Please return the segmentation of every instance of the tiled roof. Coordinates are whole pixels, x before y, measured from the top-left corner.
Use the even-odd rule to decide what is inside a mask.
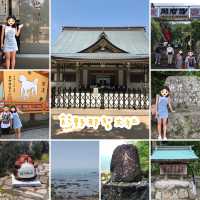
[[[118,54],[114,55],[115,53],[107,53],[111,59],[117,57],[130,57],[134,58],[143,56],[148,57],[148,38],[144,28],[142,27],[130,27],[132,28],[124,27],[115,27],[117,28],[112,27],[102,28],[103,27],[86,28],[82,28],[64,27],[57,40],[52,47],[52,56],[59,56],[67,58],[68,56],[72,56],[73,53],[75,58],[76,56],[92,58],[94,56],[100,58],[100,56],[107,57],[105,54],[95,54],[90,56],[86,54],[84,55],[77,53],[83,50],[94,44],[98,41],[100,36],[103,32],[106,34],[107,38],[112,44],[121,49],[127,52],[127,55]],[[111,54],[114,56],[112,58]]]
[[[184,147],[172,147],[174,146],[168,147],[165,146],[161,147],[156,147],[156,149],[154,150],[152,155],[151,158],[152,161],[167,161],[174,160],[180,161],[189,160],[194,160],[198,159],[198,158],[195,153],[190,146]]]
[[[76,59],[83,60],[81,59],[88,60],[113,60],[111,59],[119,60],[117,59],[122,60],[139,59],[144,59],[148,58],[147,55],[142,55],[144,54],[138,55],[140,54],[136,55],[124,53],[70,53],[72,54],[69,53],[65,54],[52,54],[53,57],[63,59],[61,58]]]

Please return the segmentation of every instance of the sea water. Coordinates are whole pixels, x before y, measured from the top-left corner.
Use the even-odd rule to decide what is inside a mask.
[[[60,170],[53,170],[52,173],[52,184],[56,193],[57,196],[68,197],[72,199],[77,199],[80,197],[84,198],[85,197],[94,196],[92,195],[97,195],[99,190],[99,177],[98,170],[85,170],[81,169],[75,170],[76,169],[70,170],[58,169]]]

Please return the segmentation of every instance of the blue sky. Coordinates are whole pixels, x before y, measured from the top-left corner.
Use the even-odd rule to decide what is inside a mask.
[[[52,20],[51,24],[52,32],[52,42],[54,43],[60,31],[62,26],[144,26],[148,27],[148,0],[98,0],[53,0],[51,5],[52,9]]]
[[[53,170],[58,169],[98,169],[99,165],[99,149],[98,142],[90,141],[92,142],[83,141],[79,142],[75,141],[55,141],[53,142],[52,143],[52,151],[51,149],[52,155],[52,164]]]

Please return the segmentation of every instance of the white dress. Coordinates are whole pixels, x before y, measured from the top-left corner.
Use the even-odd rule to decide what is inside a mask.
[[[13,27],[9,26],[4,25],[3,28],[4,26],[5,33],[5,37],[3,51],[5,52],[9,52],[18,51],[18,48],[16,39],[15,35],[16,37],[16,28],[11,28]]]

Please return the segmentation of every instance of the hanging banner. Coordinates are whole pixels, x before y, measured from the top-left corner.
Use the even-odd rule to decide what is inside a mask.
[[[160,7],[159,10],[159,17],[165,17],[173,19],[188,19],[189,17],[189,7]]]
[[[48,81],[48,77],[38,72],[21,71],[17,71],[9,72],[5,71],[7,72],[3,72],[3,85],[5,101],[24,102],[35,102],[33,103],[41,102],[45,102],[47,99]]]

